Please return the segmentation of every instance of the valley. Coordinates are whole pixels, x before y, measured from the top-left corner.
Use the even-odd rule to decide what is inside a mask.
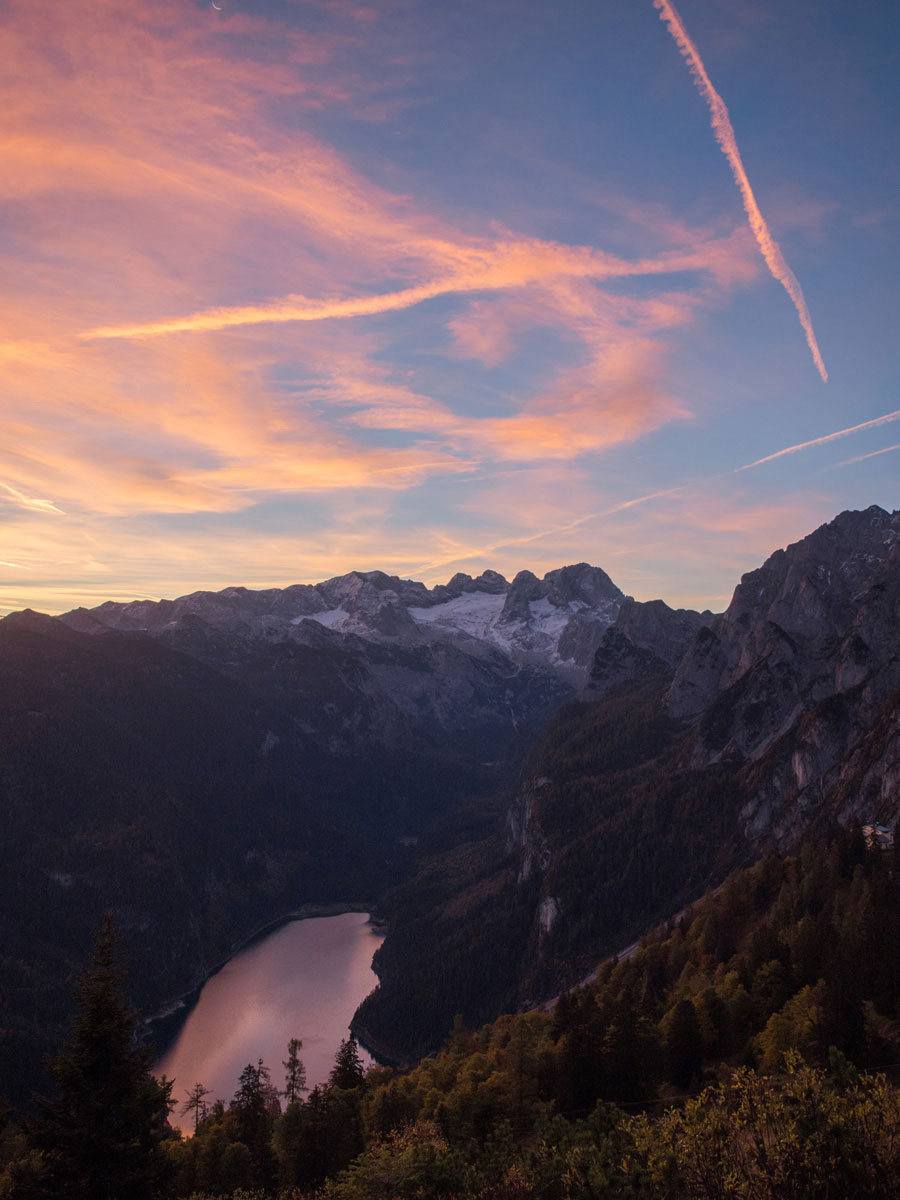
[[[5,983],[0,1055],[9,1100],[20,1104],[42,1080],[40,1058],[62,1035],[69,1017],[68,982],[105,913],[112,912],[129,960],[133,998],[145,1014],[193,988],[258,926],[306,903],[327,903],[350,895],[373,906],[388,933],[376,958],[379,986],[353,1018],[358,1036],[392,1061],[410,1063],[441,1046],[459,1015],[468,1028],[539,1003],[586,977],[603,958],[723,881],[731,870],[837,826],[876,820],[892,828],[900,811],[899,516],[873,508],[839,517],[744,577],[724,614],[694,613],[626,598],[601,569],[581,564],[536,577],[458,576],[436,589],[373,572],[258,594],[238,587],[169,601],[106,605],[53,618],[25,611],[0,620],[4,804],[2,969]]]

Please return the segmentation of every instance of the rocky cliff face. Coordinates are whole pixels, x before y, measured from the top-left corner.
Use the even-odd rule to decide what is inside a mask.
[[[770,730],[748,728],[741,738],[741,752],[753,754],[797,713],[829,695],[843,693],[896,663],[898,602],[900,595],[900,513],[890,515],[875,506],[863,512],[846,512],[789,548],[775,552],[760,568],[743,577],[726,612],[716,618],[683,656],[668,696],[669,711],[676,717],[697,717],[727,690],[742,684],[746,699],[741,706],[765,699],[773,710]],[[699,753],[715,754],[718,748],[710,746]]]
[[[837,820],[896,824],[900,816],[900,515],[876,508],[843,514],[743,577],[725,614],[675,612],[660,601],[641,603],[625,598],[598,643],[583,704],[570,706],[555,718],[527,765],[505,820],[508,879],[497,899],[516,938],[514,977],[500,982],[522,1004],[534,1002],[585,975],[603,955],[619,950],[655,920],[665,919],[720,881],[733,865],[773,848],[786,851],[800,836]],[[523,598],[531,604],[534,578],[522,583]],[[497,918],[483,907],[477,914],[481,923]],[[454,930],[456,942],[466,941],[466,931]]]
[[[587,695],[601,697],[645,679],[673,674],[662,705],[682,729],[684,767],[697,773],[720,764],[732,773],[740,832],[753,846],[785,848],[810,827],[832,820],[878,821],[892,826],[900,817],[900,515],[874,506],[862,512],[845,512],[797,543],[774,553],[761,567],[743,577],[727,610],[719,616],[673,611],[659,601],[647,605],[626,599],[595,653]]]
[[[845,512],[801,541],[771,556],[761,568],[744,576],[727,611],[698,634],[679,664],[666,699],[670,715],[697,723],[691,761],[696,766],[727,760],[744,765],[753,791],[741,813],[748,834],[753,840],[772,840],[781,848],[813,820],[831,817],[896,820],[900,812],[900,794],[873,787],[875,767],[861,773],[853,764],[873,755],[890,775],[896,750],[890,730],[900,688],[900,516],[873,506],[864,512]],[[873,737],[883,743],[878,751],[871,749]]]
[[[596,699],[618,686],[672,669],[680,662],[699,631],[709,626],[715,618],[709,611],[698,613],[692,610],[673,610],[661,600],[640,603],[629,597],[624,600],[613,623],[602,636],[592,662],[585,694],[587,699]]]

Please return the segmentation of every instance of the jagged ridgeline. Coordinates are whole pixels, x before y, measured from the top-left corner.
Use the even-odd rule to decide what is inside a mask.
[[[400,1059],[438,1045],[457,1012],[474,1025],[504,1009],[542,1001],[723,878],[729,867],[834,819],[895,822],[898,806],[898,516],[876,509],[843,514],[743,579],[726,614],[693,613],[627,599],[601,569],[583,564],[536,576],[459,575],[436,589],[373,572],[260,593],[236,587],[170,601],[104,605],[51,618],[25,612],[0,620],[0,785],[3,789],[0,1068],[23,1093],[66,1019],[66,976],[83,960],[103,911],[112,911],[132,965],[132,994],[146,1012],[194,985],[253,929],[309,901],[379,901],[390,928],[378,964],[383,985],[356,1020],[371,1044]]]
[[[495,1011],[534,1005],[586,975],[600,961],[720,882],[729,868],[773,848],[786,849],[801,833],[855,820],[894,824],[900,810],[900,517],[875,509],[842,515],[744,577],[724,615],[674,612],[661,603],[625,602],[597,648],[587,691],[596,701],[568,706],[552,722],[525,763],[516,793],[493,835],[422,864],[418,875],[382,902],[391,930],[376,959],[382,985],[361,1007],[355,1025],[380,1048],[414,1056],[440,1045],[457,1011],[473,1026]]]

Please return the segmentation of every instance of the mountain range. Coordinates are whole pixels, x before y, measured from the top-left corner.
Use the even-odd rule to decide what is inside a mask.
[[[719,881],[730,868],[832,822],[898,820],[900,772],[900,514],[874,508],[841,515],[743,577],[725,614],[698,613],[625,597],[601,568],[578,563],[544,576],[458,575],[437,588],[371,571],[282,589],[199,592],[178,599],[105,604],[52,617],[26,611],[0,620],[0,775],[4,812],[0,961],[5,987],[0,1052],[4,1077],[34,1082],[38,1057],[66,1019],[64,979],[83,955],[102,912],[112,909],[131,953],[133,992],[146,1012],[192,987],[255,928],[307,902],[376,900],[389,929],[377,963],[382,985],[358,1013],[358,1030],[398,1059],[436,1046],[458,1012],[470,1023],[545,999]]]

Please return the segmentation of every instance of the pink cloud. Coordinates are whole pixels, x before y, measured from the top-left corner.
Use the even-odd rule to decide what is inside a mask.
[[[658,209],[631,214],[653,230],[649,252],[567,244],[500,227],[486,215],[442,212],[378,184],[302,126],[305,113],[329,105],[371,108],[385,97],[353,56],[354,38],[379,15],[339,5],[352,30],[312,37],[280,22],[161,0],[151,5],[11,0],[0,38],[6,143],[0,193],[9,203],[8,264],[16,285],[0,303],[0,377],[7,426],[0,452],[0,488],[16,519],[2,558],[46,582],[65,570],[84,580],[85,594],[100,597],[117,562],[130,587],[147,592],[154,572],[172,588],[319,578],[359,564],[410,571],[421,558],[422,530],[399,533],[389,520],[395,498],[437,476],[451,481],[524,465],[532,480],[574,478],[584,457],[610,452],[690,414],[666,379],[670,339],[759,273],[747,230],[693,228]],[[554,333],[562,350],[535,383],[486,414],[405,374],[390,320],[418,321],[418,347],[439,379],[441,358],[498,367],[542,327]],[[231,513],[265,500],[311,495],[330,511],[328,527],[293,539],[221,532],[216,566],[199,536],[173,546],[146,525],[154,515]],[[461,488],[460,510],[426,538],[444,556],[472,547],[468,493]],[[553,504],[549,482],[543,490],[547,528],[578,528],[610,504],[584,485],[582,519]],[[541,531],[515,524],[510,513],[490,542],[540,546]],[[265,555],[292,565],[278,580]]]

